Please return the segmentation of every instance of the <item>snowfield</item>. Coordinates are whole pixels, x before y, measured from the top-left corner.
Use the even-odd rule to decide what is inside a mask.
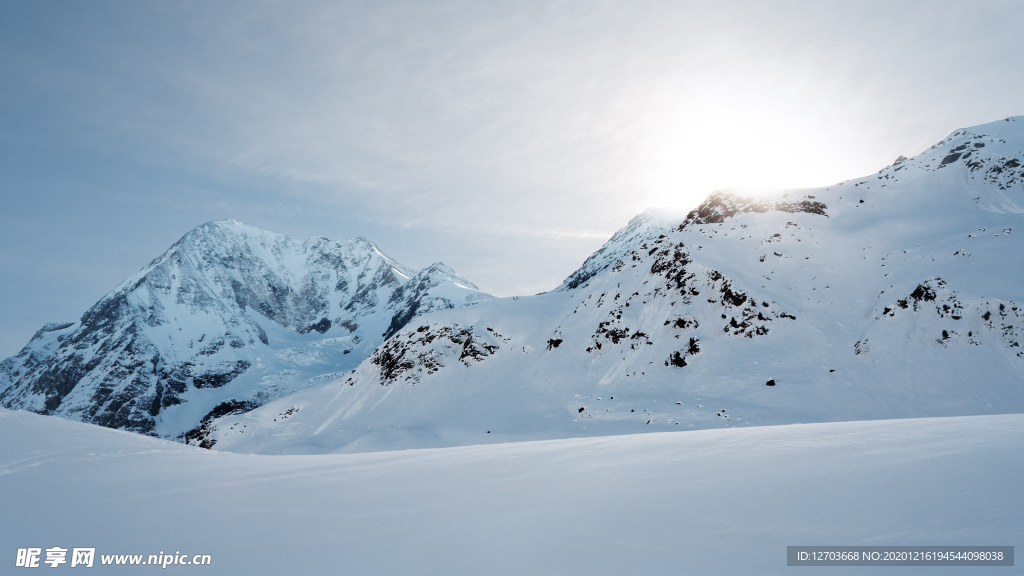
[[[96,573],[143,574],[155,569],[100,565],[101,554],[210,553],[212,567],[168,566],[168,572],[218,574],[731,574],[822,573],[829,569],[786,568],[786,545],[1020,545],[1024,534],[1024,414],[853,422],[644,434],[373,453],[302,456],[265,456],[224,453],[62,419],[0,409],[0,511],[5,573],[11,572],[16,547],[97,547]],[[950,573],[950,569],[848,568],[842,574]],[[957,569],[955,573],[1020,574],[1019,567]]]

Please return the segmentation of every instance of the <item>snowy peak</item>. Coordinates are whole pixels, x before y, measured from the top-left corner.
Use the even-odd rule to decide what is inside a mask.
[[[678,224],[686,213],[672,208],[649,208],[630,220],[627,225],[618,231],[596,252],[589,257],[580,268],[565,279],[561,285],[554,290],[555,292],[575,289],[585,284],[593,277],[612,266],[621,256],[647,240],[668,231]]]
[[[827,216],[825,204],[816,200],[814,195],[808,194],[801,196],[788,193],[779,193],[777,198],[767,197],[757,198],[730,191],[715,191],[696,208],[687,213],[672,209],[649,209],[634,217],[625,227],[621,229],[599,250],[589,257],[580,268],[568,277],[555,291],[573,290],[586,284],[591,278],[612,267],[650,241],[658,238],[675,228],[681,229],[687,226],[720,223],[739,214],[752,212],[759,213],[774,211],[793,213],[801,212]]]
[[[323,237],[300,241],[231,220],[207,223],[194,229],[142,271],[124,283],[107,298],[142,289],[169,297],[173,288],[176,302],[194,310],[223,305],[237,314],[251,309],[282,326],[302,330],[325,320],[335,324],[343,324],[375,311],[382,290],[390,291],[407,282],[416,272],[391,259],[365,238],[357,238],[335,243]]]
[[[449,281],[470,289],[477,290],[476,286],[456,273],[453,269],[441,262],[437,262],[421,271],[418,275],[429,277],[433,279],[437,282]]]
[[[44,326],[20,354],[0,364],[0,404],[161,436],[183,439],[206,418],[252,407],[316,381],[321,375],[354,367],[388,336],[422,313],[474,304],[490,297],[440,262],[420,272],[402,265],[363,237],[337,242],[320,237],[301,241],[228,219],[198,226],[87,310],[77,323]]]
[[[1010,214],[1024,213],[1024,201],[1018,187],[1024,179],[1024,117],[1010,117],[1003,120],[969,128],[959,129],[917,156],[909,159],[901,156],[893,165],[884,168],[875,175],[844,182],[830,189],[835,191],[852,187],[879,192],[890,192],[893,185],[901,181],[912,185],[898,187],[900,193],[909,197],[906,202],[894,204],[894,208],[916,211],[928,206],[958,210],[973,210],[978,208],[990,212]],[[942,199],[934,195],[940,191],[951,196]]]
[[[439,262],[419,272],[392,293],[387,307],[396,311],[389,326],[382,336],[386,339],[402,328],[415,316],[438,310],[442,310],[475,303],[492,297],[479,291],[475,285],[461,277],[454,270]]]

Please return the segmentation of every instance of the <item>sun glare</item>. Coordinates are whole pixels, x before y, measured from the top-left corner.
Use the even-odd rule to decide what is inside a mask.
[[[851,118],[820,102],[813,102],[766,86],[756,91],[736,86],[711,94],[681,94],[675,103],[650,106],[642,124],[648,133],[638,137],[640,143],[632,160],[637,205],[662,205],[690,209],[713,191],[721,189],[741,190],[750,195],[764,194],[774,190],[825,186],[860,174],[850,174],[850,162],[843,156],[854,151],[858,133]]]

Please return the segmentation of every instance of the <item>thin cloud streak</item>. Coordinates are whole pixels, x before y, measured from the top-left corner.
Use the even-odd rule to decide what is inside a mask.
[[[549,228],[509,225],[493,225],[485,223],[448,219],[381,219],[377,221],[382,225],[394,226],[403,229],[419,228],[428,230],[471,233],[475,234],[484,233],[491,235],[518,237],[606,241],[616,229],[598,230],[587,230],[556,228]]]

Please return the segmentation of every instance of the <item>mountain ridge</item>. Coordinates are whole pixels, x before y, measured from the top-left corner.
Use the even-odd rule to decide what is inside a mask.
[[[636,216],[552,291],[534,296],[492,299],[441,262],[416,272],[392,260],[366,239],[296,241],[229,220],[199,226],[87,311],[79,322],[45,325],[21,353],[0,363],[0,403],[227,450],[264,453],[364,451],[701,428],[1024,411],[1024,252],[1016,234],[1024,209],[1024,116],[959,130],[911,159],[902,157],[874,174],[824,187],[755,194],[717,190],[690,212],[650,209]],[[213,329],[186,321],[198,311],[213,317]],[[85,398],[73,393],[86,374],[94,374]]]
[[[219,450],[265,453],[363,451],[702,428],[848,420],[1024,412],[1024,360],[1021,352],[1024,252],[1014,231],[1024,213],[1024,133],[1019,116],[997,122],[960,130],[913,158],[897,162],[875,174],[826,187],[779,192],[760,197],[717,192],[669,227],[641,214],[621,230],[554,291],[537,296],[493,300],[480,307],[434,313],[398,331],[350,374],[244,414],[214,421],[209,438]]]
[[[0,402],[5,406],[64,416],[106,426],[179,439],[211,416],[254,407],[270,398],[308,384],[308,379],[352,365],[412,318],[435,309],[472,304],[490,297],[440,262],[418,272],[397,262],[364,237],[335,242],[322,237],[297,240],[232,220],[221,220],[199,225],[89,308],[77,322],[47,324],[19,354],[0,363]],[[248,382],[240,386],[235,380],[246,373]],[[179,412],[168,420],[167,412]]]

